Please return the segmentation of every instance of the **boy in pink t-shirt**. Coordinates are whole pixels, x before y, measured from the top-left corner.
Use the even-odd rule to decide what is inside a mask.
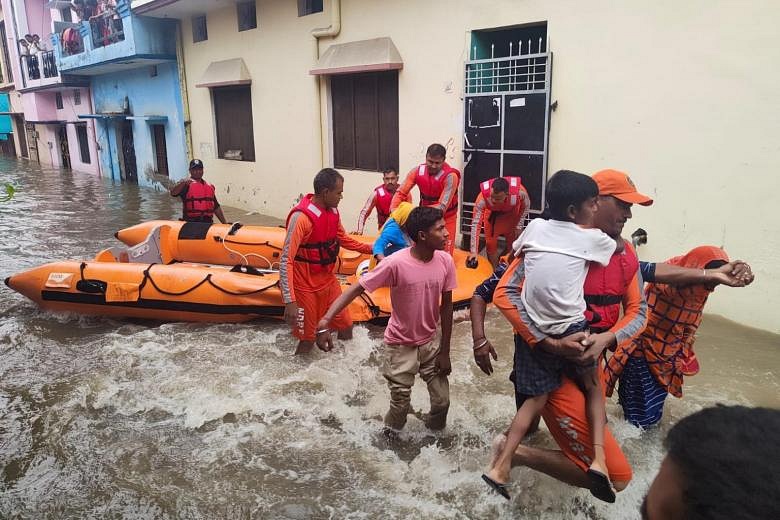
[[[328,323],[353,300],[365,291],[371,292],[381,287],[390,287],[392,312],[384,337],[385,348],[382,372],[388,383],[391,395],[390,408],[385,417],[385,424],[389,427],[398,430],[404,427],[410,407],[410,398],[415,375],[419,373],[428,386],[431,408],[425,424],[432,430],[444,429],[449,405],[449,389],[447,377],[451,371],[449,351],[452,326],[452,290],[457,287],[455,266],[451,256],[444,252],[449,235],[441,210],[430,207],[416,207],[410,214],[405,224],[406,231],[415,244],[386,258],[376,268],[363,276],[334,302],[317,326],[317,346],[323,350],[329,350],[333,347]],[[437,327],[440,320],[442,329],[440,341],[436,342]]]

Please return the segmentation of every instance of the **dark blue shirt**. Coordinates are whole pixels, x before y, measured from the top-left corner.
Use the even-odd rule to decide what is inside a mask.
[[[478,296],[487,303],[491,303],[493,299],[494,293],[500,279],[505,272],[508,266],[508,264],[501,262],[490,277],[482,282],[475,290],[474,294]]]

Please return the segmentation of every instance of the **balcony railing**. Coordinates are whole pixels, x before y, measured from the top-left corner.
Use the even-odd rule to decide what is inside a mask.
[[[43,51],[30,55],[22,55],[21,58],[22,67],[26,74],[27,79],[32,80],[38,80],[42,78],[53,78],[58,76],[58,72],[56,64],[55,52],[52,50],[47,51]]]
[[[21,58],[22,67],[26,72],[27,78],[31,80],[36,80],[40,79],[40,61],[37,55],[22,55]]]
[[[58,69],[57,71],[55,52],[52,50],[40,52],[39,57],[42,63],[43,76],[47,78],[58,77]]]
[[[124,35],[122,19],[113,8],[103,13],[90,19],[90,24],[93,48],[104,47],[125,39]]]

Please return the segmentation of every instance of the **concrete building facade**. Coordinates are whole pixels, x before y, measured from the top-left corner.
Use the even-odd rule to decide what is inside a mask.
[[[19,112],[14,114],[17,155],[48,166],[70,168],[96,174],[100,172],[94,135],[95,131],[93,124],[79,119],[77,113],[82,110],[91,111],[91,103],[88,80],[62,73],[57,66],[56,55],[53,48],[61,36],[62,26],[70,23],[62,21],[63,12],[71,13],[69,8],[55,9],[35,0],[2,0],[7,48],[15,88],[20,95],[21,106]]]

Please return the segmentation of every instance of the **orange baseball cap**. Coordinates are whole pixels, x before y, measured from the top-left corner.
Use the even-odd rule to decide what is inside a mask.
[[[626,173],[611,169],[606,169],[595,173],[592,176],[593,180],[597,183],[599,191],[599,195],[607,195],[612,196],[624,202],[646,206],[653,204],[653,199],[638,192],[633,182]]]

